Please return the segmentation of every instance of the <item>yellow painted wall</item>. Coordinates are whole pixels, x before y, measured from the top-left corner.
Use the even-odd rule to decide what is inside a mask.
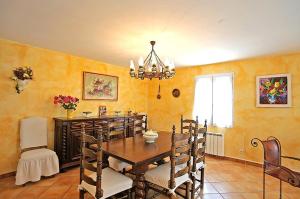
[[[53,117],[66,115],[65,110],[53,104],[53,96],[60,94],[76,96],[81,99],[82,91],[82,72],[86,71],[119,76],[119,100],[115,102],[109,101],[81,101],[75,114],[79,114],[83,111],[92,111],[96,114],[98,105],[106,105],[109,111],[121,110],[125,112],[129,109],[140,112],[148,112],[150,128],[158,130],[170,130],[173,123],[179,128],[180,114],[190,118],[192,114],[194,90],[194,76],[201,75],[219,73],[234,72],[234,127],[229,129],[219,129],[211,127],[208,130],[225,133],[225,155],[227,156],[255,161],[261,161],[261,151],[251,147],[250,140],[254,137],[265,138],[270,135],[278,137],[282,142],[284,155],[300,156],[300,58],[300,54],[294,54],[282,56],[275,56],[202,66],[182,68],[177,68],[177,74],[173,79],[161,81],[154,80],[148,81],[142,81],[131,79],[128,74],[128,68],[108,64],[83,58],[0,39],[0,174],[15,171],[19,153],[19,119],[30,116],[43,116],[48,118],[49,134],[49,146],[53,148]],[[292,73],[293,108],[255,108],[255,76],[260,75],[277,74],[280,73]],[[11,79],[13,67],[30,66],[34,69],[34,78],[21,94],[17,94],[14,88],[15,84]],[[171,93],[173,88],[180,88],[181,94],[179,98],[174,98]],[[161,86],[161,100],[156,99],[159,82]],[[239,152],[245,147],[245,153]]]
[[[180,115],[183,114],[187,119],[192,117],[195,77],[199,75],[234,72],[234,124],[233,128],[223,129],[218,129],[210,127],[210,131],[220,132],[225,134],[225,156],[260,162],[262,157],[261,150],[254,149],[250,144],[250,140],[255,137],[263,139],[271,135],[278,137],[281,141],[283,146],[283,153],[287,155],[296,156],[300,157],[300,54],[292,54],[284,56],[274,56],[217,64],[202,66],[182,68],[177,68],[177,74],[173,79],[165,81],[157,81],[153,80],[149,85],[149,98],[148,102],[149,126],[154,129],[159,130],[170,130],[173,123],[179,130],[180,126]],[[255,100],[256,96],[256,76],[261,75],[279,74],[280,73],[291,73],[292,77],[293,107],[289,108],[256,108]],[[180,89],[181,93],[180,98],[174,98],[171,93],[174,88]],[[159,82],[161,86],[161,100],[157,100],[156,98]],[[245,148],[245,153],[239,153],[242,148]]]
[[[53,148],[53,123],[52,118],[56,116],[66,116],[65,110],[53,104],[53,97],[59,94],[75,96],[79,98],[80,102],[75,114],[79,115],[83,111],[91,111],[96,114],[98,105],[106,105],[109,111],[121,110],[126,112],[129,108],[134,111],[143,112],[147,112],[147,81],[139,81],[130,78],[128,74],[128,68],[108,64],[49,50],[34,47],[5,40],[0,40],[0,139],[0,174],[11,172],[16,170],[16,166],[19,155],[19,120],[25,117],[32,116],[42,116],[48,118],[49,140],[49,146]],[[118,76],[119,78],[119,98],[117,102],[96,100],[87,101],[81,100],[82,90],[82,79],[83,71],[87,71]],[[31,66],[34,72],[34,80],[30,82],[21,94],[17,94],[14,88],[16,84],[10,79],[13,69],[20,66]]]

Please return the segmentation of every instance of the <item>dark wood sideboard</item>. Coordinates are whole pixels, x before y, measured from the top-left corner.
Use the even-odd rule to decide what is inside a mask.
[[[80,164],[80,143],[81,123],[84,122],[85,126],[86,133],[95,136],[100,125],[104,130],[104,134],[107,129],[107,123],[121,120],[125,120],[127,136],[133,136],[133,129],[134,117],[140,117],[144,115],[131,116],[127,115],[123,116],[111,116],[91,117],[85,118],[87,117],[77,117],[69,119],[65,118],[54,118],[55,126],[54,149],[58,156],[59,157],[60,169],[64,169],[68,167],[75,166]]]

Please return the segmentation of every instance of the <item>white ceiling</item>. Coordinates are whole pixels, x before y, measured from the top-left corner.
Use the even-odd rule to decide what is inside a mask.
[[[300,0],[150,0],[71,0],[0,0],[0,37],[30,44],[36,46],[65,52],[127,67],[131,58],[137,60],[139,56],[146,56],[150,49],[149,40],[157,40],[156,50],[159,56],[163,59],[167,57],[173,59],[176,66],[200,65],[265,55],[300,51]]]

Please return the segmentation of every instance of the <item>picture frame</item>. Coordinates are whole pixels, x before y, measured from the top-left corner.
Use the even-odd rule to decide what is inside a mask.
[[[83,84],[82,99],[85,100],[108,100],[117,101],[118,99],[118,77],[116,76],[109,75],[90,72],[83,72]]]
[[[105,116],[107,112],[106,106],[101,106],[100,104],[99,108],[98,113],[99,118],[101,116]]]
[[[291,77],[291,75],[289,74],[273,74],[275,75],[257,76],[256,79],[256,106],[259,107],[291,107],[292,103]]]

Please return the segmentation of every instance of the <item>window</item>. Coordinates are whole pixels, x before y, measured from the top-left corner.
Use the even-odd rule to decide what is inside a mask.
[[[227,74],[221,74],[200,76],[196,77],[195,93],[193,114],[194,118],[197,116],[200,123],[204,123],[206,119],[209,125],[214,125],[220,127],[232,127],[233,121],[233,76],[232,72]]]

